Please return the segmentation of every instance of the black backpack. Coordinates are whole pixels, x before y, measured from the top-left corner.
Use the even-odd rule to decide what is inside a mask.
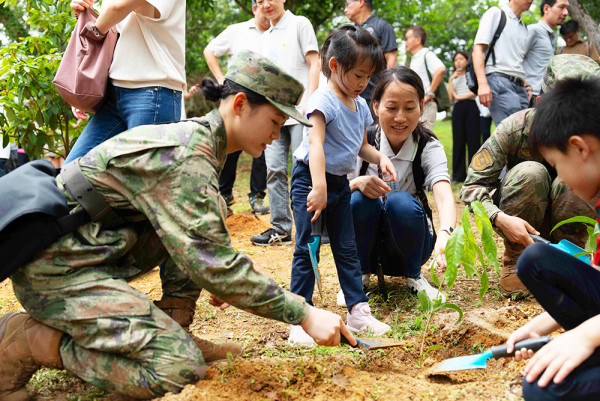
[[[504,28],[506,24],[506,16],[505,11],[501,10],[501,16],[499,24],[492,40],[487,50],[484,62],[484,69],[490,56],[492,57],[493,64],[496,64],[495,52],[494,47]],[[478,83],[473,64],[472,55],[473,49],[471,48],[469,55],[468,62],[465,70],[466,74],[467,85],[470,91],[477,95],[478,89]]]

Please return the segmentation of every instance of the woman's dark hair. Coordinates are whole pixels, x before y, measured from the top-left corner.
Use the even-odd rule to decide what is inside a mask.
[[[528,142],[531,153],[539,155],[540,147],[557,149],[566,154],[569,138],[575,135],[590,134],[600,139],[600,97],[600,78],[569,78],[558,82],[552,90],[542,96],[536,109],[531,131],[528,137]]]
[[[346,24],[331,32],[323,44],[320,51],[323,74],[329,79],[331,76],[331,71],[329,67],[329,60],[334,56],[341,68],[342,75],[350,70],[362,61],[367,60],[371,62],[374,76],[385,68],[386,64],[385,58],[379,42],[374,36],[364,29],[354,25]]]
[[[241,92],[245,93],[248,100],[251,105],[258,105],[268,103],[268,101],[264,96],[257,93],[226,78],[222,86],[211,78],[205,77],[201,82],[202,93],[207,100],[214,102],[224,99],[231,95],[234,95]]]
[[[469,58],[468,54],[464,51],[458,51],[454,54],[453,59],[453,63],[458,55],[462,55],[467,61]]]
[[[419,102],[420,104],[424,99],[425,93],[422,81],[418,74],[411,69],[405,66],[398,66],[387,70],[386,70],[380,74],[379,79],[372,93],[372,108],[375,102],[380,102],[388,86],[393,83],[400,82],[411,86],[416,90]],[[424,127],[424,123],[420,121],[413,132],[413,136],[416,142],[421,137],[425,137],[429,141],[437,138],[433,132]]]

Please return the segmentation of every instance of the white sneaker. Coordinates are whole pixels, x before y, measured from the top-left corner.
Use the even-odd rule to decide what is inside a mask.
[[[314,339],[307,334],[300,325],[290,325],[290,332],[288,340],[288,343],[293,346],[300,346],[311,347],[316,345]]]
[[[418,279],[406,278],[407,285],[411,292],[415,295],[424,290],[429,299],[432,300],[440,298],[442,303],[446,301],[445,295],[430,285],[428,281],[421,275]]]
[[[343,307],[347,306],[343,292],[343,290],[340,290],[337,294],[337,305],[339,306],[343,306]]]
[[[369,331],[376,336],[383,336],[391,330],[390,326],[378,320],[372,316],[370,308],[367,302],[361,302],[353,306],[352,310],[347,315],[347,328],[353,332]]]

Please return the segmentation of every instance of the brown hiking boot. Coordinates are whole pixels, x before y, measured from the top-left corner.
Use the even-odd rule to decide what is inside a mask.
[[[182,327],[194,341],[202,353],[206,364],[209,364],[221,360],[226,360],[228,354],[236,355],[242,353],[242,348],[239,344],[232,342],[225,342],[216,344],[204,339],[198,337],[191,333],[189,326],[192,323],[196,305],[194,301],[189,299],[170,299],[168,300],[154,301],[155,305],[161,309]]]
[[[63,369],[59,351],[60,340],[63,333],[38,322],[25,313],[14,312],[0,316],[0,401],[28,401],[30,397],[25,387],[35,372],[42,366],[57,369]]]
[[[527,289],[520,280],[517,275],[516,263],[518,258],[524,249],[524,246],[520,244],[516,244],[505,241],[505,248],[503,260],[503,265],[501,271],[499,286],[500,291],[505,297],[514,296],[521,297],[526,295],[529,293]]]

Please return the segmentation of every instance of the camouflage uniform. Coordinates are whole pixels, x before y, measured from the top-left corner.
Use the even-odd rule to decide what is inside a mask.
[[[499,211],[522,218],[548,238],[550,230],[559,222],[571,217],[581,215],[591,217],[595,216],[594,201],[586,202],[578,198],[564,185],[557,180],[555,171],[540,156],[536,157],[532,156],[528,147],[527,139],[530,132],[535,110],[527,109],[510,116],[499,125],[492,136],[486,141],[472,160],[468,170],[468,174],[460,195],[462,201],[468,204],[474,201],[481,201],[493,223]],[[557,81],[569,77],[600,75],[600,68],[591,58],[581,55],[559,55],[551,57],[542,82],[542,92],[549,92]],[[553,232],[551,239],[556,242],[563,238],[582,246],[587,238],[587,231],[582,224],[568,224]],[[505,166],[507,170],[506,175],[499,181],[500,175]],[[500,229],[496,229],[499,234],[507,241]]]
[[[462,201],[468,204],[474,201],[480,201],[485,208],[492,223],[499,211],[522,218],[548,238],[549,232],[556,223],[573,216],[582,215],[591,217],[595,216],[594,206],[595,202],[585,202],[578,198],[563,184],[558,181],[555,171],[540,157],[532,156],[528,147],[527,140],[535,112],[535,109],[526,109],[510,116],[502,122],[473,158],[469,167],[467,178],[462,188],[460,196]],[[552,241],[567,240],[582,245],[587,237],[586,228],[576,224],[570,224],[557,229],[552,235]],[[500,175],[505,166],[507,170],[506,176],[499,180]],[[501,230],[496,231],[503,236]]]
[[[177,392],[185,385],[203,378],[205,367],[202,355],[185,331],[140,292],[130,287],[126,281],[152,269],[169,255],[174,263],[167,265],[166,275],[182,281],[190,279],[196,289],[203,288],[230,304],[258,315],[297,325],[307,317],[310,308],[304,299],[281,288],[271,279],[254,269],[251,260],[232,247],[225,223],[226,206],[218,191],[218,178],[226,156],[226,133],[222,117],[215,109],[202,119],[210,124],[210,129],[194,121],[134,128],[103,143],[77,161],[86,177],[110,205],[129,221],[127,225],[111,230],[103,229],[101,224],[92,222],[61,238],[11,277],[16,295],[29,314],[37,320],[64,333],[60,345],[60,355],[65,369],[97,387],[137,398],[153,398],[170,391]],[[256,82],[264,81],[263,73],[278,81],[271,93],[260,93],[271,98],[289,97],[294,93],[275,66],[266,67],[244,64],[245,74],[254,77]],[[56,182],[71,204],[76,205],[59,177]],[[234,70],[230,68],[232,80],[244,85],[243,77],[232,76]]]

